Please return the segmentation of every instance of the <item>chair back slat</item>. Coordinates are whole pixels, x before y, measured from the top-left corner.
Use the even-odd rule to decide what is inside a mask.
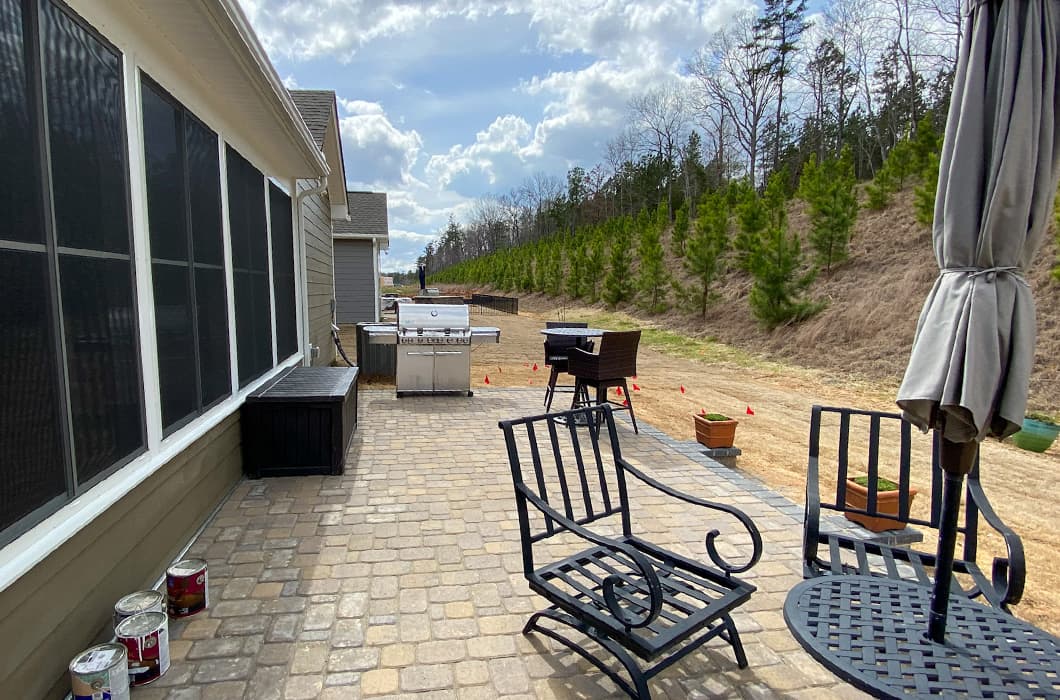
[[[568,481],[564,467],[562,452],[560,448],[555,423],[554,421],[548,421],[547,425],[557,477],[563,500],[564,508],[564,514],[568,519],[575,520],[576,517],[573,509]]]
[[[582,409],[499,422],[505,436],[520,515],[520,527],[524,542],[536,542],[562,532],[565,528],[553,518],[548,517],[527,501],[524,489],[540,498],[569,520],[585,525],[606,517],[622,514],[624,524],[627,519],[628,507],[615,440],[600,440],[600,430],[608,430],[613,437],[617,429],[608,406],[591,406]],[[556,494],[560,494],[562,505],[557,502]],[[553,501],[548,501],[548,493],[553,494]],[[522,455],[530,455],[529,464]]]

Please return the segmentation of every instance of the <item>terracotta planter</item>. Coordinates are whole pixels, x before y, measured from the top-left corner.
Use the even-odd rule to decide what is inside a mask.
[[[848,511],[844,513],[846,518],[873,532],[880,532],[904,528],[906,523],[886,518],[870,516]],[[846,506],[866,510],[868,500],[868,488],[859,484],[848,478],[846,484]],[[876,511],[882,514],[898,516],[899,510],[900,492],[896,490],[890,491],[879,490],[877,494]],[[909,506],[918,492],[914,489],[910,489],[909,496]]]
[[[733,446],[735,431],[739,421],[730,419],[722,421],[716,420],[707,420],[703,415],[693,414],[695,421],[696,438],[698,442],[710,448],[728,448]]]

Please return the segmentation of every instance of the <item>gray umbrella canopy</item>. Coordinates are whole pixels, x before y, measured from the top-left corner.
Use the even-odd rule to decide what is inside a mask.
[[[906,418],[923,429],[941,426],[948,441],[963,442],[1010,435],[1020,429],[1026,406],[1029,377],[1033,362],[1036,331],[1034,301],[1024,275],[1045,235],[1060,174],[1060,145],[1057,47],[1060,0],[981,0],[969,3],[944,140],[934,218],[933,242],[940,273],[922,310],[908,367],[897,398]]]

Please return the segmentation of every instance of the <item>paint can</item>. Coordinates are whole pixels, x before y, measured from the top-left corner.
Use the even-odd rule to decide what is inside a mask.
[[[164,597],[160,592],[153,590],[146,590],[129,594],[121,598],[114,606],[114,627],[116,628],[121,621],[135,614],[143,612],[165,612]]]
[[[122,644],[108,643],[92,647],[78,655],[69,664],[73,700],[129,700],[130,696],[127,656],[126,648]]]
[[[157,612],[144,612],[132,616],[122,621],[115,630],[116,637],[125,647],[128,653],[129,677],[132,686],[141,686],[156,680],[168,670],[170,663],[168,628],[168,619],[165,613]]]
[[[187,559],[176,563],[167,570],[167,587],[168,609],[169,615],[176,618],[186,617],[195,614],[208,607],[208,585],[207,562],[201,559]]]

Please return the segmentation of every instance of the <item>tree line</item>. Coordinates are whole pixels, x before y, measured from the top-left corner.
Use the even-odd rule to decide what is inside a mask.
[[[757,277],[750,303],[773,309],[758,314],[769,325],[813,313],[817,305],[793,301],[814,275],[840,264],[857,206],[853,183],[870,179],[867,206],[886,207],[890,193],[915,182],[921,220],[930,221],[938,156],[938,134],[947,109],[960,30],[960,0],[831,0],[811,23],[804,0],[766,0],[763,8],[738,17],[685,62],[683,74],[669,84],[651,88],[629,101],[625,128],[609,142],[602,161],[590,169],[572,168],[561,178],[539,173],[508,193],[480,198],[465,222],[451,221],[437,242],[427,246],[420,260],[438,281],[490,282],[501,288],[570,293],[595,271],[601,288],[584,293],[618,304],[650,291],[646,308],[661,308],[672,301],[704,311],[711,296],[704,283],[730,263]],[[784,202],[796,194],[807,202],[812,221],[812,257],[803,257],[799,237],[787,230]],[[668,231],[672,254],[680,258],[681,275],[668,274],[661,246]],[[689,290],[687,279],[696,279],[697,290]]]

